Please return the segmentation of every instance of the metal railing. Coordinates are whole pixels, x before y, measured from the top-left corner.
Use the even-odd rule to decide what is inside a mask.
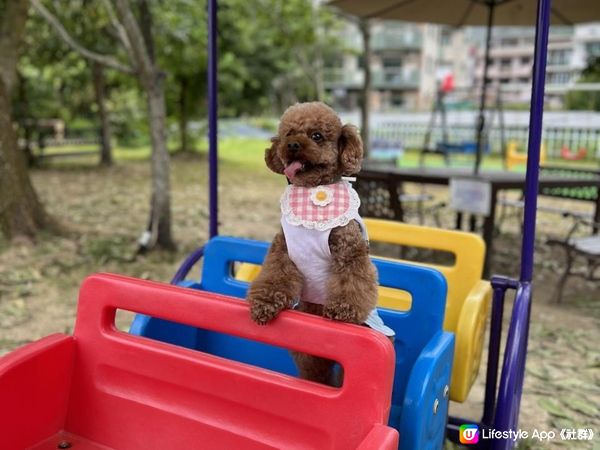
[[[385,89],[418,89],[420,81],[419,73],[416,71],[405,71],[400,68],[385,68],[381,69],[376,69],[372,70],[372,83],[374,88]],[[338,68],[336,69],[328,69],[324,71],[324,83],[326,87],[331,88],[339,87],[348,88],[362,88],[364,81],[364,72],[361,70],[350,70]]]
[[[547,155],[552,158],[561,158],[561,151],[564,147],[571,153],[576,154],[581,148],[586,150],[583,160],[592,160],[600,158],[600,128],[553,127],[545,127],[543,134],[543,141],[546,147]],[[422,123],[391,122],[378,125],[372,132],[373,137],[387,139],[402,142],[405,148],[419,149],[423,146],[425,135],[428,130],[428,124]],[[463,124],[449,124],[447,130],[449,142],[457,143],[475,140],[475,127]],[[505,142],[517,141],[521,150],[525,151],[528,140],[528,126],[506,126],[504,130]],[[489,130],[488,136],[492,153],[501,153],[501,129],[497,126]],[[442,142],[442,129],[438,127],[432,131],[431,142]]]

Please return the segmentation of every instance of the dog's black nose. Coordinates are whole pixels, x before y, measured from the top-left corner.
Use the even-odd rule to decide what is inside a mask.
[[[301,147],[299,143],[294,141],[287,144],[288,149],[294,152],[298,151]]]

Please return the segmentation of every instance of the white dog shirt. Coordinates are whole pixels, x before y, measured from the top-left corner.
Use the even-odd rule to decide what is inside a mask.
[[[330,274],[331,256],[329,245],[329,236],[333,228],[347,225],[352,220],[356,220],[360,227],[364,240],[369,241],[365,225],[358,212],[360,201],[358,195],[349,182],[343,180],[337,183],[310,188],[288,185],[281,199],[282,218],[281,223],[285,238],[289,256],[306,279],[301,296],[303,301],[324,305],[326,298],[327,280]],[[365,322],[368,326],[388,336],[394,336],[394,330],[384,325],[375,308],[373,309]]]

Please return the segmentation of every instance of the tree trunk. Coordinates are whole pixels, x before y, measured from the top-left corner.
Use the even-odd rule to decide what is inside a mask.
[[[33,237],[41,229],[56,225],[46,214],[38,198],[29,178],[25,156],[18,148],[17,138],[13,124],[11,104],[11,93],[16,81],[16,67],[18,59],[18,54],[23,38],[27,16],[28,0],[0,0],[0,10],[4,11],[0,19],[0,76],[0,232],[9,240],[19,236]]]
[[[171,232],[171,225],[169,155],[166,142],[166,112],[164,90],[164,75],[160,73],[155,75],[153,84],[147,88],[148,108],[150,118],[152,150],[152,182],[151,233],[155,238],[156,245],[168,250],[174,250],[175,246]]]
[[[140,24],[136,19],[131,8],[131,3],[127,0],[113,0],[122,24],[128,36],[131,46],[132,55],[135,61],[139,79],[147,96],[152,146],[152,193],[151,210],[148,231],[150,236],[145,236],[140,241],[139,251],[143,252],[151,248],[155,245],[168,250],[174,250],[175,246],[171,231],[170,183],[169,157],[166,140],[166,104],[164,90],[164,74],[154,62],[154,46],[152,38],[152,20],[151,11],[145,0],[138,0],[138,5],[140,9]]]
[[[179,94],[179,113],[180,115],[179,120],[180,142],[180,152],[186,152],[191,149],[188,148],[189,144],[188,133],[188,120],[189,122],[187,102],[189,81],[186,77],[179,77],[179,85],[180,89]]]
[[[46,214],[38,198],[29,178],[25,155],[18,150],[17,139],[12,120],[10,98],[2,78],[0,78],[0,232],[9,240],[21,236],[33,238],[39,230],[50,227],[53,223]]]
[[[28,0],[0,0],[0,77],[3,81],[5,90],[10,96],[17,81],[16,63],[17,65],[19,51],[20,51],[27,18],[29,5]]]
[[[360,27],[363,39],[364,71],[364,83],[362,91],[360,109],[361,107],[361,134],[363,142],[364,152],[364,157],[368,157],[369,145],[369,114],[370,104],[371,82],[371,55],[372,53],[370,40],[371,36],[370,23],[369,19],[360,19]]]
[[[103,67],[98,62],[92,62],[91,65],[93,82],[96,101],[98,108],[98,113],[101,125],[100,132],[101,158],[100,164],[104,166],[111,166],[113,163],[111,139],[111,129],[108,112],[106,106],[106,91],[104,71]]]

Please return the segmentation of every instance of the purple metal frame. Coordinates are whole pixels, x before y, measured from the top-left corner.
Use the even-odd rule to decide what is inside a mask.
[[[541,145],[547,49],[551,7],[551,0],[538,0],[535,43],[528,151],[524,215],[524,230],[521,251],[521,272],[507,339],[493,425],[496,430],[504,431],[517,428],[524,378],[531,308],[535,233],[538,187],[540,149]],[[508,440],[494,440],[491,447],[495,450],[511,449],[515,444]]]
[[[533,267],[535,232],[537,204],[539,170],[540,150],[542,138],[542,129],[547,50],[551,5],[551,0],[538,0],[532,87],[532,92],[529,127],[528,157],[527,166],[524,213],[524,224],[522,246],[522,256],[520,282],[531,282],[533,273]]]
[[[217,45],[217,0],[208,0],[208,71],[207,75],[208,79],[208,116],[209,138],[209,239],[218,235],[218,140],[217,136],[218,130],[218,83],[217,66],[218,62]]]
[[[530,120],[524,215],[524,230],[521,251],[521,269],[519,281],[494,275],[491,281],[494,293],[493,299],[484,410],[480,426],[484,428],[493,428],[498,431],[515,430],[517,426],[524,379],[531,308],[535,233],[538,186],[540,149],[541,143],[547,48],[551,6],[551,0],[538,0]],[[505,295],[508,289],[516,289],[516,294],[506,344],[500,382],[496,393],[503,312]],[[494,450],[509,450],[516,444],[511,440],[494,439],[496,440],[480,440],[479,448],[490,448]],[[449,420],[449,438],[456,441],[458,425],[469,422],[452,416]]]
[[[540,150],[542,126],[546,62],[551,0],[538,0],[529,136],[524,215],[524,232],[521,251],[521,272],[519,281],[499,276],[492,277],[492,285],[494,289],[484,410],[480,426],[500,430],[514,429],[517,425],[524,377],[531,303],[534,248]],[[210,219],[209,232],[210,238],[218,234],[217,157],[217,0],[208,0],[208,108],[209,130],[209,177]],[[499,385],[496,393],[504,300],[507,289],[516,289],[516,294],[507,339]],[[199,248],[187,258],[175,275],[173,283],[183,280],[193,265],[202,257],[203,248]],[[477,448],[491,448],[495,450],[507,450],[515,445],[511,440],[481,440]],[[472,421],[450,416],[448,423],[448,438],[458,441],[458,425]]]

